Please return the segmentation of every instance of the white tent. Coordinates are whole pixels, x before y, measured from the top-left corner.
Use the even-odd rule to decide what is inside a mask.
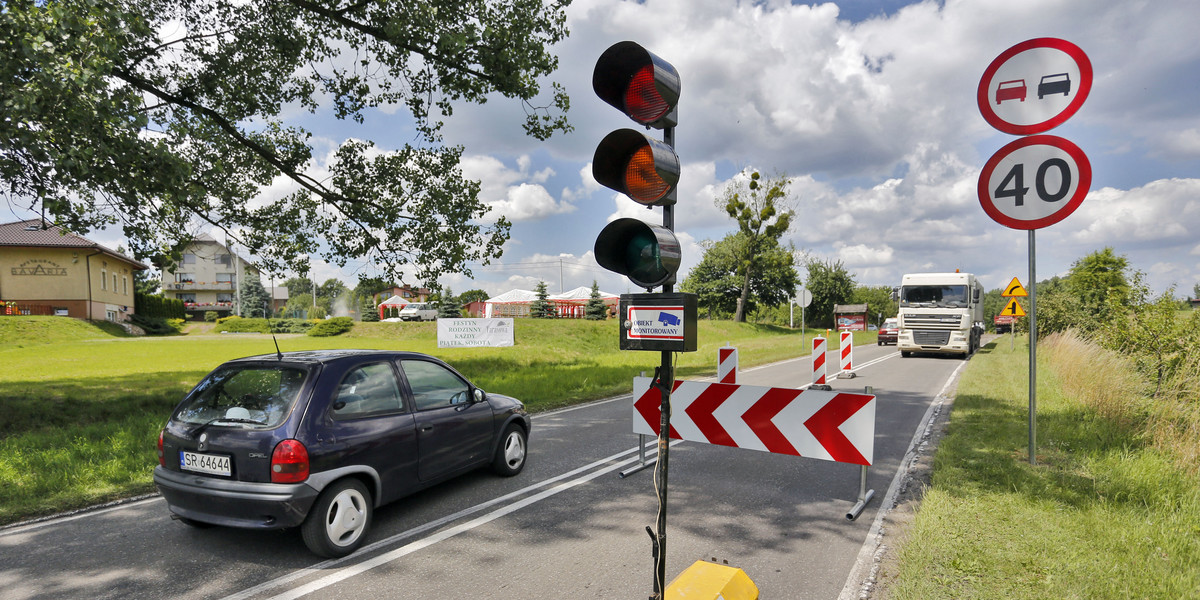
[[[386,309],[390,307],[398,307],[402,308],[409,303],[407,300],[397,295],[393,295],[392,297],[382,302],[377,306],[380,314],[380,320],[384,319]]]
[[[550,300],[577,301],[582,301],[585,303],[591,298],[591,287],[581,286],[563,293],[548,296]],[[599,291],[600,298],[606,301],[610,299],[619,300],[619,296],[609,293],[603,291]]]
[[[489,318],[496,317],[505,317],[528,316],[529,312],[529,305],[536,299],[536,295],[533,291],[515,289],[485,300],[485,317]]]

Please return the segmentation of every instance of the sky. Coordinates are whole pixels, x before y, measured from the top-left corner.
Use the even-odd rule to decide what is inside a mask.
[[[1194,39],[1200,4],[1192,0],[953,0],[920,2],[849,0],[819,4],[717,0],[575,0],[567,10],[570,37],[553,48],[561,67],[552,77],[570,93],[572,132],[541,141],[523,135],[520,103],[497,97],[483,105],[459,105],[444,127],[445,142],[464,146],[464,174],[482,181],[481,200],[514,223],[499,263],[472,266],[473,277],[450,273],[439,281],[457,293],[478,288],[495,295],[517,288],[531,290],[544,280],[551,294],[596,282],[607,293],[640,292],[625,279],[598,266],[593,257],[594,240],[607,221],[628,216],[660,224],[660,209],[647,209],[594,182],[590,164],[596,145],[611,130],[637,126],[595,96],[590,83],[595,61],[609,45],[632,39],[675,66],[683,81],[675,146],[683,165],[674,228],[684,248],[680,282],[703,256],[702,241],[720,239],[738,227],[715,203],[729,183],[748,169],[789,178],[794,224],[782,240],[813,260],[840,261],[858,285],[897,286],[904,272],[975,272],[988,290],[1005,286],[1014,276],[1029,285],[1029,233],[995,222],[982,208],[976,185],[987,159],[1018,137],[995,130],[981,115],[975,95],[986,67],[1005,50],[1027,39],[1050,37],[1070,41],[1085,52],[1095,73],[1089,97],[1070,119],[1047,133],[1070,140],[1086,154],[1094,175],[1088,192],[1073,214],[1035,233],[1036,279],[1066,275],[1074,261],[1108,246],[1129,260],[1156,293],[1175,287],[1176,297],[1190,296],[1200,278],[1200,46]],[[412,137],[405,110],[370,111],[363,126],[335,120],[326,113],[300,116],[299,123],[314,132],[317,144],[331,149],[349,137],[369,138],[387,150]],[[334,276],[353,286],[360,274],[377,275],[374,265],[353,261],[343,269],[317,261],[311,274],[318,282]],[[89,238],[116,246],[120,232],[96,232]]]

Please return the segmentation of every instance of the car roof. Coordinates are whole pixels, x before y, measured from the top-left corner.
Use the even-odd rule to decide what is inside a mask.
[[[323,364],[349,358],[368,356],[377,356],[391,358],[420,358],[424,359],[435,358],[420,352],[367,349],[329,349],[325,350],[293,351],[279,354],[271,353],[234,359],[226,362],[231,363],[268,361],[313,364]]]

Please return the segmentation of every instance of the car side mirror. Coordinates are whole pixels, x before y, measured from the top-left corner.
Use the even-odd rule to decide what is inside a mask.
[[[478,388],[474,388],[473,394],[474,402],[478,403],[484,401],[485,397],[484,391]]]

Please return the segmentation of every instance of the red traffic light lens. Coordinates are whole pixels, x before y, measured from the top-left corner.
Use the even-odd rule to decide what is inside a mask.
[[[635,121],[642,124],[654,123],[670,110],[671,106],[659,93],[655,81],[655,69],[653,65],[647,64],[638,69],[630,81],[625,93],[625,111]]]

